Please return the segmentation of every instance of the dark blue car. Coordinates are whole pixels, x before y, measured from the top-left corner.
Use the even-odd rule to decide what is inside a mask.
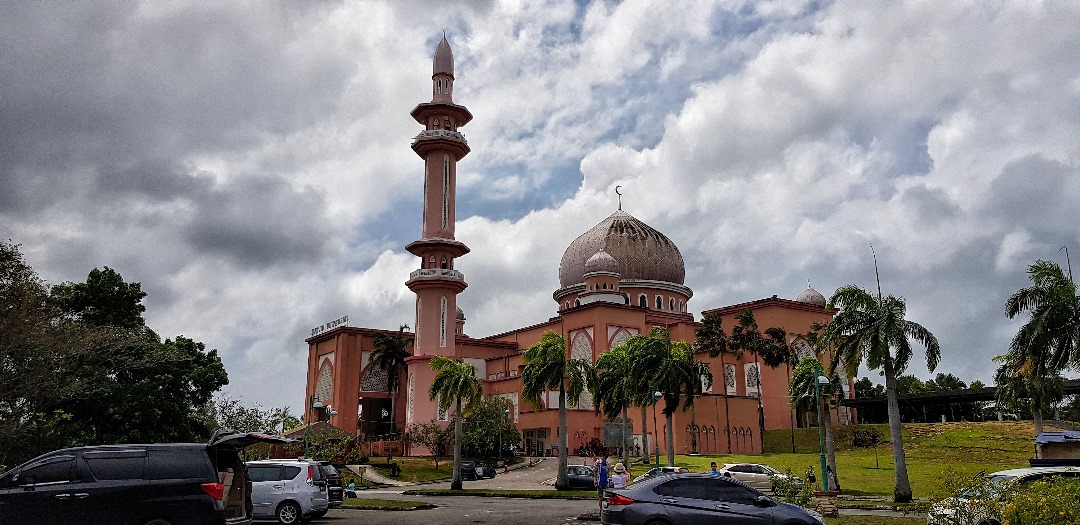
[[[816,512],[776,500],[735,480],[704,474],[675,474],[646,480],[632,484],[623,489],[607,489],[600,518],[604,525],[673,525],[687,523],[706,525],[746,524],[775,525],[824,525],[823,517]]]

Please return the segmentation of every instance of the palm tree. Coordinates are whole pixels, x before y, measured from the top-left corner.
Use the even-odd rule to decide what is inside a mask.
[[[568,459],[566,409],[567,402],[576,407],[581,396],[591,381],[592,363],[585,360],[568,358],[565,338],[557,332],[549,331],[543,334],[539,342],[527,348],[524,352],[522,361],[525,366],[522,375],[522,386],[521,395],[523,399],[538,406],[545,392],[557,390],[559,394],[559,420],[558,443],[559,456],[556,483],[556,490],[569,490],[569,483],[567,473]]]
[[[701,324],[695,331],[696,340],[694,344],[695,353],[707,353],[711,358],[720,357],[720,371],[722,375],[726,373],[726,365],[724,361],[724,354],[728,353],[728,344],[727,337],[722,328],[722,318],[720,314],[713,313],[703,317]],[[697,453],[697,432],[693,432],[691,439],[691,447],[693,452]],[[725,414],[728,414],[728,399],[725,382],[724,400],[725,406]],[[696,424],[696,414],[691,410],[692,425]],[[730,452],[730,433],[724,432],[728,437],[728,449]]]
[[[430,360],[430,369],[437,372],[429,390],[429,399],[433,400],[438,399],[440,410],[447,411],[452,403],[455,408],[454,453],[454,464],[451,490],[462,490],[461,461],[462,423],[465,413],[471,411],[482,398],[482,383],[476,377],[476,369],[474,365],[450,359],[444,356],[436,356]]]
[[[812,409],[822,412],[821,416],[824,429],[827,461],[838,481],[838,476],[831,420],[831,406],[842,398],[842,391],[841,380],[836,374],[822,368],[820,372],[830,379],[830,384],[820,386],[821,404],[817,402],[815,389],[820,363],[816,357],[806,357],[797,363],[794,369],[789,386],[790,407],[808,411]],[[832,490],[839,490],[837,485],[830,481]]]
[[[684,410],[692,408],[695,397],[700,395],[703,387],[710,387],[713,379],[712,373],[706,364],[696,360],[690,345],[681,341],[671,341],[670,333],[666,328],[653,327],[648,335],[633,335],[625,342],[630,358],[630,375],[637,391],[647,391],[655,389],[661,393],[665,403],[663,411],[667,424],[666,433],[668,466],[674,466],[673,414],[681,405]]]
[[[776,339],[778,336],[786,349],[786,335],[781,329],[771,328],[766,331],[771,334],[768,338],[760,332],[752,311],[748,309],[737,315],[738,324],[733,328],[729,343],[729,347],[735,352],[740,354],[744,351],[749,351],[754,355],[757,386],[759,434],[758,434],[762,449],[764,450],[764,418],[760,364],[757,359],[765,354],[774,355],[782,353],[777,349]]]
[[[1032,373],[1031,368],[1016,364],[1011,354],[994,357],[995,362],[1002,363],[995,372],[994,380],[996,388],[995,401],[999,407],[1015,412],[1020,412],[1024,406],[1020,400],[1028,400],[1027,408],[1032,412],[1037,436],[1043,432],[1043,411],[1049,411],[1053,405],[1064,397],[1063,377],[1056,371],[1046,371],[1042,373]]]
[[[1013,338],[999,374],[1008,374],[1026,385],[1022,390],[1030,397],[1037,432],[1042,432],[1042,411],[1060,399],[1052,381],[1042,381],[1059,375],[1062,370],[1071,366],[1080,366],[1080,296],[1070,270],[1068,276],[1056,262],[1038,260],[1027,269],[1032,286],[1018,290],[1006,301],[1006,316],[1011,319],[1023,312],[1029,312],[1029,318]],[[1005,393],[1017,390],[1007,388]]]
[[[885,381],[889,421],[895,468],[894,501],[899,502],[911,502],[912,492],[907,473],[895,379],[906,369],[912,356],[912,348],[909,339],[913,339],[925,347],[925,357],[928,370],[934,371],[940,358],[940,349],[936,337],[920,324],[905,319],[906,305],[903,299],[892,296],[882,297],[880,289],[876,297],[857,286],[850,285],[837,289],[829,300],[828,309],[840,309],[823,334],[825,341],[836,348],[831,367],[835,370],[841,361],[844,365],[846,377],[855,376],[861,363],[871,370],[883,369]]]
[[[385,334],[378,334],[374,340],[374,348],[371,354],[371,364],[386,369],[388,384],[391,394],[391,424],[390,433],[394,433],[395,415],[395,402],[398,385],[398,372],[406,368],[405,360],[412,355],[408,348],[410,341],[404,335],[404,331],[408,329],[408,325],[399,325],[398,333],[392,337]]]
[[[622,457],[623,464],[629,464],[629,447],[625,427],[625,423],[628,419],[627,413],[634,397],[630,374],[630,358],[626,347],[620,345],[600,355],[594,366],[595,374],[589,388],[595,402],[595,409],[597,413],[601,413],[607,418],[623,417],[621,448],[623,452]]]

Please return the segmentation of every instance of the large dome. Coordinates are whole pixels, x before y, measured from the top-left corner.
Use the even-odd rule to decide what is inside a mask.
[[[585,269],[587,260],[602,249],[612,256],[618,262],[618,272],[623,280],[635,280],[658,281],[682,285],[685,277],[684,261],[680,252],[673,242],[663,234],[625,212],[619,210],[574,240],[564,252],[560,265],[560,283],[563,288],[584,282]]]

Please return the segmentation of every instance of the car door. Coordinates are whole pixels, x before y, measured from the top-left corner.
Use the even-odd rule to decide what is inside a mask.
[[[771,523],[773,514],[772,507],[761,506],[757,503],[757,499],[762,496],[759,492],[729,480],[721,478],[707,478],[703,480],[707,483],[706,496],[711,502],[718,521],[725,524],[752,525],[765,525]]]
[[[75,501],[83,497],[84,492],[72,490],[82,488],[73,483],[77,480],[76,457],[71,454],[62,454],[38,459],[21,467],[9,476],[5,477],[3,486],[0,490],[0,499],[4,502],[0,509],[0,522],[4,525],[13,525],[30,523],[44,525],[83,525],[82,518],[75,515],[73,506]]]
[[[747,484],[758,490],[765,491],[771,490],[772,486],[772,481],[765,469],[759,465],[748,465],[749,475],[750,480]]]
[[[275,465],[249,465],[247,469],[249,478],[252,483],[252,491],[251,498],[253,515],[261,517],[272,516],[275,511],[276,503],[280,500],[284,490],[284,481],[281,474],[282,467]]]
[[[691,523],[695,525],[724,525],[731,522],[720,521],[720,515],[715,508],[716,502],[710,499],[708,486],[704,477],[683,478],[671,478],[654,489],[670,521],[674,523]]]
[[[93,450],[84,452],[78,466],[81,480],[93,480],[93,482],[76,481],[72,494],[86,495],[72,500],[72,512],[88,525],[110,525],[120,523],[134,523],[138,519],[156,511],[162,511],[162,494],[155,492],[145,474],[148,454],[146,449],[131,448],[127,449]],[[74,490],[77,485],[83,486],[80,490]]]

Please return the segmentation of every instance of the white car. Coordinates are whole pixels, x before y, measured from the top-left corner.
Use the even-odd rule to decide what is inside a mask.
[[[1001,499],[1007,484],[1018,484],[1023,487],[1035,481],[1053,477],[1063,477],[1080,478],[1080,467],[1035,467],[1004,470],[986,476],[983,481],[961,491],[955,496],[947,498],[933,505],[927,515],[928,525],[1000,525],[1003,519],[991,504]]]
[[[761,491],[765,492],[769,492],[773,491],[773,482],[774,478],[788,478],[789,476],[770,466],[761,464],[741,463],[726,464],[718,469],[723,476],[730,477]],[[790,476],[797,486],[801,486],[804,481],[796,476]]]
[[[689,473],[688,469],[684,467],[661,466],[659,467],[655,467],[640,475],[634,478],[633,479],[632,483],[634,483],[655,477],[681,473]]]
[[[312,460],[298,460],[278,459],[246,462],[248,475],[252,483],[252,496],[253,516],[257,518],[276,518],[280,523],[288,525],[325,515],[329,507],[329,500],[327,483],[323,478],[319,463]]]

